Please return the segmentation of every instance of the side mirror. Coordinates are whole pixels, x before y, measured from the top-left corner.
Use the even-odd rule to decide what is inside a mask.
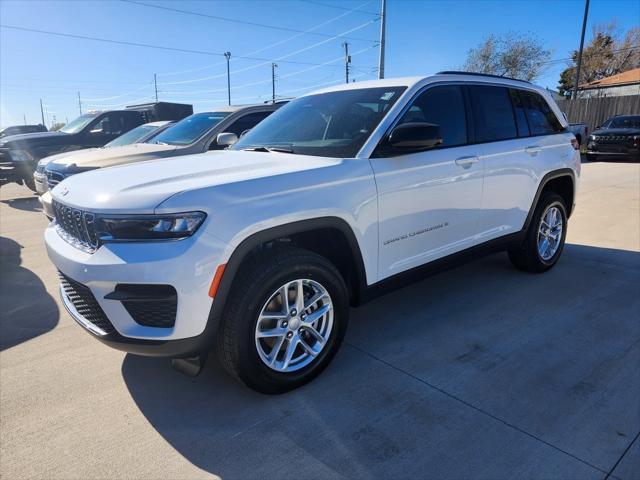
[[[434,124],[421,122],[399,124],[395,127],[390,134],[388,138],[388,143],[394,148],[411,152],[421,151],[430,149],[442,144],[443,141],[439,126]]]
[[[220,147],[227,147],[232,145],[238,141],[238,137],[235,133],[227,132],[222,132],[217,135],[215,144]]]

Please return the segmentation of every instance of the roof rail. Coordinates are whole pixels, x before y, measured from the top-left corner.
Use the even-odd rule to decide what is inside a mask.
[[[450,74],[470,75],[475,76],[497,78],[518,81],[530,84],[531,82],[525,80],[509,77],[498,75],[481,73],[477,72],[455,71],[441,71],[436,73],[439,75]]]

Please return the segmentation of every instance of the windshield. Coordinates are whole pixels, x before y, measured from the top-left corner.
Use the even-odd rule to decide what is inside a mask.
[[[158,129],[158,126],[148,125],[141,125],[118,137],[105,145],[105,147],[114,147],[128,145],[136,143],[145,138],[154,131]]]
[[[251,149],[275,147],[298,154],[340,158],[351,158],[355,156],[370,135],[406,87],[379,87],[338,91],[306,96],[292,101],[278,110],[252,129],[233,146],[233,150]]]
[[[640,128],[640,116],[627,116],[623,117],[616,117],[609,120],[602,127],[609,128]]]
[[[94,113],[96,114],[85,114],[78,117],[74,120],[67,124],[58,131],[68,133],[76,133],[80,131],[100,114]]]
[[[187,145],[193,143],[205,133],[227,116],[230,112],[206,112],[192,115],[185,118],[155,137],[148,143],[153,143],[175,145]]]

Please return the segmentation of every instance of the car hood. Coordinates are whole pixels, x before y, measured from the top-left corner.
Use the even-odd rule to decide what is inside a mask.
[[[189,155],[121,166],[102,170],[96,170],[67,178],[52,190],[53,199],[73,207],[94,212],[125,213],[152,213],[157,206],[169,197],[181,192],[215,187],[220,185],[273,176],[330,166],[339,163],[340,159],[307,156],[273,152],[229,151],[214,151],[201,154]]]
[[[121,165],[138,161],[158,158],[159,155],[169,155],[175,151],[177,147],[172,145],[150,144],[141,143],[116,147],[99,148],[70,152],[66,154],[56,155],[55,163],[47,165],[50,170],[65,171],[72,174],[76,169],[81,170],[107,167]]]
[[[42,159],[38,162],[38,166],[46,166],[53,162],[57,162],[67,157],[73,156],[82,153],[86,154],[91,151],[100,150],[99,148],[90,148],[92,149],[77,150],[66,152],[61,153],[49,156]]]
[[[22,143],[44,142],[61,137],[67,136],[68,134],[60,132],[39,132],[37,133],[30,133],[6,136],[0,139],[0,147],[14,148],[18,146]]]
[[[593,135],[615,135],[613,136],[622,135],[640,135],[640,129],[634,128],[611,128],[607,129],[599,129],[592,132]]]

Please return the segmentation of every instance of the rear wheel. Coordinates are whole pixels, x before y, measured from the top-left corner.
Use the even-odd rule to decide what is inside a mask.
[[[242,271],[228,300],[218,338],[218,353],[222,363],[229,372],[251,388],[264,393],[282,393],[298,387],[310,381],[326,367],[337,351],[345,334],[348,320],[348,299],[346,286],[337,269],[326,259],[312,252],[295,248],[269,250],[267,254],[252,258],[250,266]]]
[[[565,241],[567,229],[567,209],[562,198],[554,192],[545,192],[538,203],[524,241],[521,247],[508,252],[509,257],[514,266],[523,270],[537,273],[546,271],[554,266],[562,253]]]

